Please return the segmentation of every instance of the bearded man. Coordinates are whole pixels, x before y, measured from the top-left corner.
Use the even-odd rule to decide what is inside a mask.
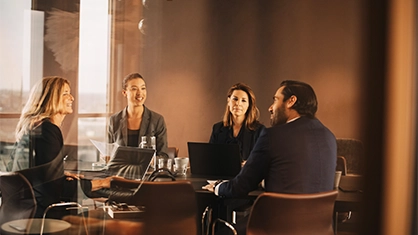
[[[210,191],[214,191],[216,195],[227,197],[237,197],[244,196],[256,189],[264,179],[265,191],[270,192],[299,194],[306,193],[317,193],[333,190],[333,185],[336,166],[337,147],[335,137],[332,132],[319,121],[315,116],[318,104],[315,93],[311,86],[303,82],[287,80],[282,82],[273,98],[273,103],[269,108],[271,123],[272,127],[263,130],[246,163],[238,175],[230,181],[204,186]]]

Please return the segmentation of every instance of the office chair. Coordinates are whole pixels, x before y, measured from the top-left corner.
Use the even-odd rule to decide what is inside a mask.
[[[360,174],[360,175],[364,173],[364,151],[362,142],[360,140],[348,138],[337,138],[337,156],[342,156],[345,158],[347,167],[347,174]]]
[[[346,176],[355,175],[363,175],[364,171],[364,164],[365,164],[363,143],[359,140],[350,138],[337,138],[337,156],[341,156],[345,159],[346,169],[346,174],[343,173],[342,175],[348,175]],[[336,211],[336,222],[335,227],[336,231],[341,230],[353,230],[349,227],[353,227],[353,223],[358,219],[359,215],[357,212],[353,211],[342,212],[340,211]]]
[[[36,217],[37,211],[39,215],[41,212],[36,199],[35,193],[31,184],[25,176],[19,172],[10,172],[0,175],[0,189],[2,193],[2,201],[0,209],[0,226],[6,223],[13,228],[13,224],[19,224],[19,226],[15,225],[15,229],[25,229],[22,231],[34,231],[42,235],[45,229],[45,225],[47,222],[48,228],[52,228],[50,226],[57,226],[58,222],[62,227],[63,221],[56,222],[56,220],[46,220],[47,213],[51,208],[64,206],[67,207],[74,207],[83,209],[81,205],[75,202],[57,203],[49,205],[44,212],[42,210],[42,219],[36,221],[36,224],[33,219]],[[87,229],[85,225],[84,227],[87,235]],[[56,227],[55,227],[54,230],[61,229]],[[84,215],[82,216],[84,221]]]
[[[34,193],[31,187],[30,183],[24,176],[19,173],[15,172],[8,172],[0,175],[0,190],[2,194],[2,201],[0,209],[0,225],[10,221],[21,219],[33,218],[35,214],[37,205]]]
[[[109,201],[115,201],[119,203],[126,203],[144,208],[145,211],[142,216],[144,234],[168,234],[191,235],[196,235],[198,222],[197,215],[197,204],[195,190],[189,181],[160,181],[156,182],[146,181],[142,181],[135,192],[130,191],[120,192],[110,196]],[[119,179],[112,180],[113,186]],[[127,184],[126,180],[122,180],[123,184]]]
[[[250,214],[247,226],[247,235],[265,235],[269,234],[282,235],[303,235],[308,234],[333,235],[333,210],[338,191],[331,191],[322,193],[308,194],[286,194],[266,192],[261,194],[256,200]],[[232,225],[223,220],[217,219],[212,226],[212,234],[214,234],[216,223],[222,223],[234,230]]]
[[[336,231],[337,229],[338,223],[342,223],[345,222],[351,218],[352,211],[335,211],[336,215],[335,228]],[[341,156],[338,156],[337,159],[337,165],[336,169],[337,171],[341,171],[343,173],[340,175],[344,176],[347,175],[347,163],[345,157]]]
[[[178,157],[178,155],[179,149],[176,147],[168,147],[167,152],[167,153],[169,157],[169,158],[173,159],[177,157]]]
[[[345,157],[342,156],[338,156],[337,159],[336,171],[341,171],[344,176],[347,174],[347,162],[345,158]]]

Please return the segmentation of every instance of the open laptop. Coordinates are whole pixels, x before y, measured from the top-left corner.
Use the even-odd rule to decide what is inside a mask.
[[[188,142],[188,149],[190,165],[190,171],[193,176],[201,176],[213,179],[227,179],[232,178],[240,172],[241,168],[241,157],[239,147],[237,144],[216,144],[210,143],[192,142]]]
[[[114,175],[121,176],[125,178],[136,179],[142,179],[147,171],[151,161],[154,155],[155,149],[145,149],[136,147],[122,146],[118,146],[115,152],[113,157],[108,164],[106,173],[110,175]]]

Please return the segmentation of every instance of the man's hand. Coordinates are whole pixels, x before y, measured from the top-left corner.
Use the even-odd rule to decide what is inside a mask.
[[[209,190],[207,191],[214,192],[215,184],[214,183],[210,183],[204,186],[202,186],[202,189]]]

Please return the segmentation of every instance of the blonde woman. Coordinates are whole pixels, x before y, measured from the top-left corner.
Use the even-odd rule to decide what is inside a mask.
[[[60,127],[66,115],[73,112],[72,105],[75,98],[71,95],[70,82],[62,77],[52,76],[54,77],[46,77],[32,89],[28,101],[22,111],[21,116],[17,125],[15,135],[18,146],[29,148],[29,167],[39,166],[50,162],[57,158],[63,158],[61,151],[63,147],[63,137]],[[111,177],[95,180],[84,180],[80,175],[64,172],[62,167],[58,167],[50,170],[62,171],[62,177],[57,179],[44,179],[48,183],[43,187],[56,187],[55,192],[60,193],[61,197],[66,199],[73,198],[76,194],[77,182],[80,181],[83,191],[88,195],[93,191],[103,188],[109,188]],[[42,195],[42,192],[35,193],[42,207],[46,206],[51,203],[48,199],[48,195]],[[42,205],[44,201],[46,205]]]

